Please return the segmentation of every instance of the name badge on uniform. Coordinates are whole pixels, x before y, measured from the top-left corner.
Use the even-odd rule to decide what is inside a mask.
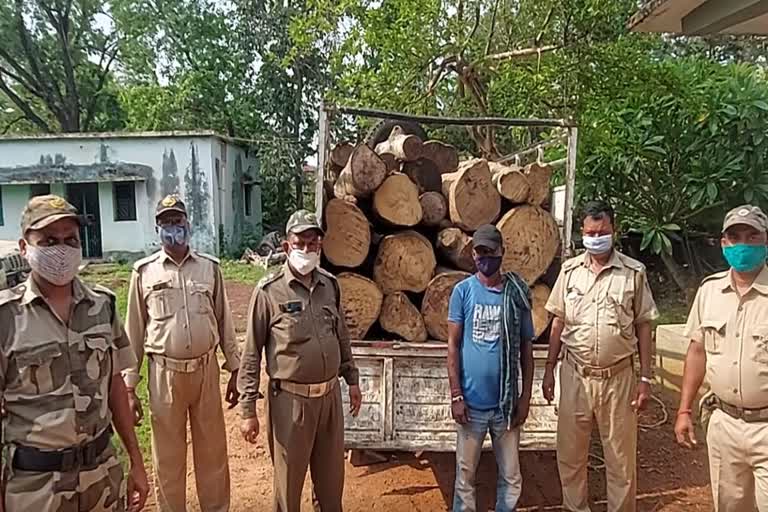
[[[290,302],[283,303],[279,305],[281,312],[286,313],[297,313],[303,311],[303,305],[302,301],[288,301]]]
[[[151,289],[154,291],[157,291],[170,288],[170,283],[167,281],[158,283],[152,285]]]

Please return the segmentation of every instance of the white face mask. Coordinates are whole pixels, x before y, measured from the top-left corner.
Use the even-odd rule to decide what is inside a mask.
[[[613,234],[604,235],[595,237],[585,236],[583,238],[583,244],[585,248],[590,254],[599,255],[604,254],[610,251],[613,245]]]
[[[288,260],[291,267],[302,275],[307,275],[320,265],[320,252],[307,252],[303,250],[296,249],[292,249],[288,256]]]
[[[69,284],[77,275],[82,258],[81,247],[74,248],[64,244],[61,244],[49,247],[40,247],[27,244],[27,250],[26,257],[32,270],[44,279],[50,283],[57,286],[63,286]]]

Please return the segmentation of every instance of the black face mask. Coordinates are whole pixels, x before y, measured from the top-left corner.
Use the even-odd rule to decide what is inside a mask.
[[[482,274],[487,277],[491,277],[497,273],[501,265],[502,261],[502,256],[479,256],[475,258],[475,263],[478,271]]]

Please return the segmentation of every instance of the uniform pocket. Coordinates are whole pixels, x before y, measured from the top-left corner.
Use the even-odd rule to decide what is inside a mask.
[[[723,348],[722,345],[724,341],[726,320],[714,319],[704,319],[701,324],[701,329],[703,334],[705,349],[708,354],[720,354]]]
[[[62,356],[62,350],[59,342],[50,342],[44,344],[17,351],[11,356],[15,361],[18,368],[20,392],[32,394],[47,394],[57,389],[63,380],[63,374],[59,380],[54,373],[55,361]]]
[[[310,339],[314,327],[306,321],[306,311],[288,313],[281,313],[276,316],[272,327],[283,337],[293,343],[296,342],[300,343]]]
[[[321,337],[334,337],[338,338],[338,332],[337,328],[339,317],[338,311],[335,307],[329,306],[323,306],[320,330]]]
[[[96,381],[106,376],[111,376],[112,372],[111,350],[115,348],[110,338],[103,334],[91,334],[84,336],[84,343],[87,348],[85,356],[85,363],[86,373],[89,379]]]
[[[149,289],[145,298],[148,314],[150,318],[157,320],[165,319],[176,313],[177,309],[177,302],[178,290],[170,287],[169,282],[163,282],[148,286]]]
[[[202,283],[192,283],[190,287],[192,303],[191,306],[193,310],[200,314],[207,315],[213,313],[213,293],[211,287]]]
[[[752,331],[753,341],[755,345],[754,352],[754,360],[759,363],[764,364],[768,364],[768,325],[762,325],[755,326]]]

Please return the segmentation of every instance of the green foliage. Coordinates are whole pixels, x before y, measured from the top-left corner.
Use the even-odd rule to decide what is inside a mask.
[[[232,260],[222,260],[221,265],[222,272],[225,280],[254,285],[267,273],[263,268],[243,262]]]

